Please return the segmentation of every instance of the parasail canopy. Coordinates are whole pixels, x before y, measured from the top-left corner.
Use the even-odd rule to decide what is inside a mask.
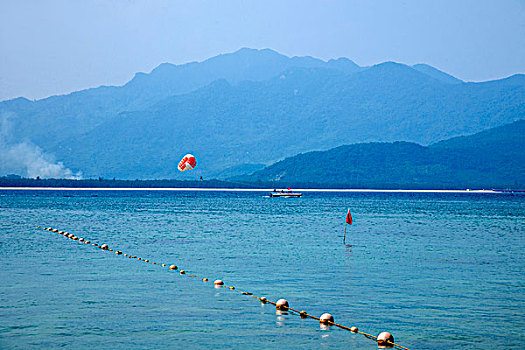
[[[178,170],[180,171],[184,171],[193,169],[196,165],[196,159],[193,155],[189,154],[186,154],[179,163],[178,166]]]

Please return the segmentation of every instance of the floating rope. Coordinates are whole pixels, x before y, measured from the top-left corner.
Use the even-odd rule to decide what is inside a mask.
[[[393,336],[389,332],[384,332],[376,336],[361,331],[355,326],[346,326],[335,322],[331,314],[326,313],[319,317],[314,316],[303,310],[299,310],[289,307],[288,303],[285,299],[281,299],[276,302],[271,301],[264,297],[260,297],[253,295],[253,293],[237,289],[233,286],[226,286],[222,280],[215,280],[212,284],[216,287],[224,287],[230,290],[239,292],[241,294],[251,296],[263,303],[268,303],[274,305],[278,310],[291,311],[297,314],[302,318],[311,318],[317,320],[322,324],[335,326],[342,329],[355,333],[361,334],[367,338],[371,339],[383,346],[392,346],[404,350],[411,350],[394,342]],[[43,230],[60,234],[67,238],[78,241],[80,243],[87,244],[105,251],[114,251],[106,244],[99,244],[91,241],[84,238],[80,238],[70,233],[49,227],[44,227]],[[179,266],[175,265],[162,264],[125,253],[118,249],[114,254],[121,255],[130,259],[134,259],[162,267],[168,267],[168,270],[178,270]],[[191,274],[189,276],[185,271],[181,269],[178,274],[194,278],[198,275]],[[209,282],[209,278],[202,278],[202,281]],[[36,228],[42,228],[40,225]]]

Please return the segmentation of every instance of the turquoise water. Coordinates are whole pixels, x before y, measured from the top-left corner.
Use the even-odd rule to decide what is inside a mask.
[[[275,301],[285,297],[291,306],[317,316],[325,312],[333,313],[335,321],[375,335],[383,331],[391,332],[398,343],[412,349],[523,349],[521,334],[525,327],[525,257],[525,197],[496,194],[308,193],[301,199],[267,198],[261,193],[204,192],[44,191],[0,191],[0,349],[44,348],[264,348],[295,349],[331,348],[374,349],[378,346],[370,339],[335,327],[321,328],[318,322],[291,314],[277,315],[274,307],[237,292],[242,289]],[[162,267],[127,258],[64,238],[60,235],[37,229],[36,225],[51,226],[158,263],[175,264],[199,278],[184,276]],[[341,244],[347,207],[352,209],[354,223],[347,231],[347,245]],[[212,280],[219,278],[238,288],[234,291],[200,281],[204,276]]]

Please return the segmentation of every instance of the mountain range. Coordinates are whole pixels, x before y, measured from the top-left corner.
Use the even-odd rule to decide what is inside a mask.
[[[1,133],[0,148],[5,155],[18,154],[12,150],[24,143],[39,154],[38,160],[48,167],[51,162],[87,177],[115,177],[125,179],[155,179],[166,178],[193,179],[200,176],[225,178],[256,170],[290,156],[314,150],[325,150],[353,143],[406,141],[426,145],[456,136],[467,135],[525,118],[525,76],[519,74],[503,79],[479,83],[467,83],[428,65],[420,64],[412,66],[389,62],[362,68],[347,58],[325,61],[310,57],[287,57],[271,50],[242,49],[233,53],[216,56],[205,61],[180,65],[162,64],[148,74],[138,73],[129,83],[119,87],[100,87],[34,101],[21,98],[0,102]],[[198,166],[194,171],[182,173],[176,171],[176,163],[186,152],[197,156]],[[0,172],[9,173],[9,168],[0,166]]]
[[[427,146],[406,142],[382,143],[364,143],[341,146],[327,151],[308,152],[285,159],[247,176],[235,177],[231,180],[249,183],[265,183],[272,187],[330,185],[334,187],[369,188],[489,188],[493,187],[504,188],[525,188],[525,119],[510,124],[491,129],[469,136],[456,137]]]

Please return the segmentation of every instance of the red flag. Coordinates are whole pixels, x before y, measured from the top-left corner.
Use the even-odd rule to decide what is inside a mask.
[[[351,212],[350,214],[350,210],[349,208],[346,218],[346,223],[350,224],[351,225],[353,221],[352,222]]]

